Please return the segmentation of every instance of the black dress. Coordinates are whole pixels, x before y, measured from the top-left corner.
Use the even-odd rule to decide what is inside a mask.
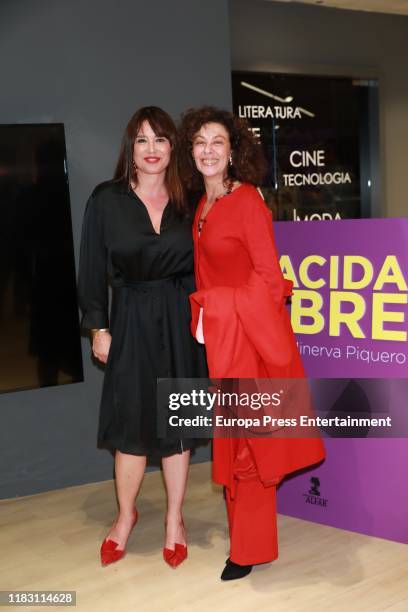
[[[110,327],[112,341],[106,366],[99,421],[98,445],[136,455],[148,455],[155,458],[172,455],[194,446],[194,441],[165,438],[157,439],[156,379],[162,377],[183,378],[206,377],[205,351],[193,338],[190,331],[190,309],[188,297],[195,289],[193,271],[193,249],[191,233],[191,220],[179,215],[169,203],[164,210],[159,235],[155,232],[145,205],[124,183],[106,182],[96,187],[87,204],[83,223],[79,275],[79,293],[80,305],[83,312],[82,327],[89,329]],[[108,314],[108,284],[113,288],[110,321]]]

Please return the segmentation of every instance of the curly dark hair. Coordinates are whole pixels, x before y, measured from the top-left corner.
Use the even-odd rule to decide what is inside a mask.
[[[193,138],[203,125],[210,123],[219,123],[227,130],[230,139],[232,158],[232,165],[228,167],[226,179],[252,183],[256,186],[260,184],[267,171],[267,167],[261,144],[250,129],[249,123],[230,112],[211,106],[205,106],[198,108],[191,108],[182,114],[179,132],[179,159],[181,176],[188,190],[195,192],[202,191],[204,187],[203,177],[196,167],[192,154]]]

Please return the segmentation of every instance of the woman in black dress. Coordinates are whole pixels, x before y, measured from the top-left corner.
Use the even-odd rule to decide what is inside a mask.
[[[187,556],[186,540],[181,512],[186,483],[192,440],[157,439],[156,379],[162,377],[205,377],[206,370],[204,352],[190,334],[190,314],[188,297],[194,290],[191,220],[186,212],[183,191],[177,171],[176,148],[176,128],[168,114],[156,107],[144,107],[135,113],[127,126],[114,179],[96,186],[88,202],[84,218],[80,257],[79,288],[80,303],[83,314],[82,326],[91,331],[93,355],[106,366],[99,421],[98,444],[114,451],[116,485],[119,511],[116,519],[101,547],[101,564],[106,565],[123,557],[127,540],[137,519],[135,501],[144,475],[147,456],[161,459],[168,498],[164,558],[174,568]],[[108,284],[113,288],[110,318],[108,314]]]

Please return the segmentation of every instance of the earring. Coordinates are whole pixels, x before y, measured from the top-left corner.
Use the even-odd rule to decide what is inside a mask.
[[[133,158],[132,163],[134,172],[137,173],[137,167]]]
[[[232,167],[233,163],[232,157],[232,153],[230,153],[228,162],[231,167]]]

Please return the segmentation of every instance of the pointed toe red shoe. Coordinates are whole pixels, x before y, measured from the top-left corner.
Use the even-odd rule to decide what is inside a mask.
[[[188,554],[187,550],[187,546],[177,543],[176,542],[174,550],[166,548],[163,548],[163,557],[165,561],[168,565],[174,569],[176,568],[187,558]]]
[[[102,566],[106,566],[119,560],[123,558],[125,554],[125,549],[118,549],[118,543],[113,541],[109,539],[105,539],[101,545],[100,554]]]
[[[171,561],[173,557],[175,554],[175,550],[172,550],[164,547],[163,550],[163,557],[164,561],[170,565],[171,565]]]
[[[106,566],[111,564],[120,560],[124,557],[126,553],[126,549],[118,549],[118,543],[110,539],[105,539],[102,543],[100,551],[100,555],[101,561],[102,566]],[[131,530],[134,527],[138,519],[138,515],[137,511],[136,511]]]
[[[163,548],[163,556],[164,560],[168,565],[174,569],[178,567],[188,556],[187,546],[179,543],[175,543],[175,549]],[[181,521],[181,526],[185,539],[185,528],[184,521]]]

